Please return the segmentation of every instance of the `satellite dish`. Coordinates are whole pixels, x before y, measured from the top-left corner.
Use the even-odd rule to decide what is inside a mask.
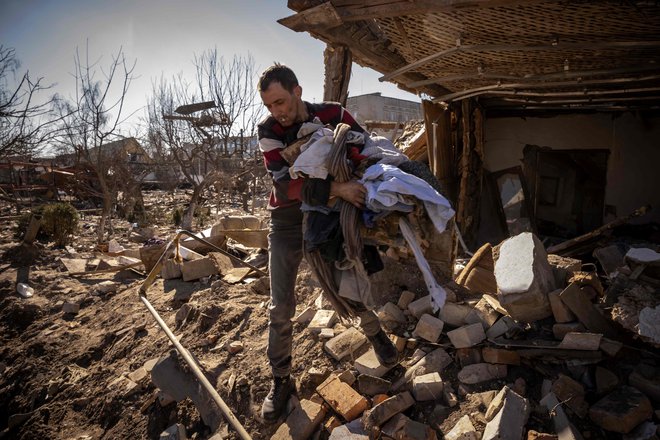
[[[185,105],[180,106],[174,110],[175,112],[180,114],[187,115],[195,112],[209,109],[217,107],[216,103],[213,101],[208,101],[206,102],[196,103]]]

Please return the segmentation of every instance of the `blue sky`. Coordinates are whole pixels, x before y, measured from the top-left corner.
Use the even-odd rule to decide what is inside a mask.
[[[191,0],[187,1],[161,0],[116,0],[112,1],[90,0],[0,0],[0,44],[15,48],[23,69],[29,69],[32,76],[43,76],[46,83],[54,84],[53,91],[67,97],[73,96],[75,83],[71,73],[74,69],[74,55],[77,47],[83,51],[88,43],[90,57],[104,65],[109,64],[111,55],[121,47],[129,60],[137,60],[134,80],[129,91],[127,110],[143,117],[142,109],[150,92],[152,80],[163,75],[168,78],[181,72],[186,77],[193,78],[192,62],[194,55],[215,47],[225,58],[230,59],[235,55],[252,55],[259,71],[276,61],[283,63],[294,69],[303,88],[303,98],[309,101],[321,101],[323,92],[323,52],[325,44],[306,33],[297,33],[279,24],[276,20],[294,14],[286,6],[286,0]],[[386,96],[417,100],[415,96],[397,89],[393,84],[378,82],[379,73],[354,65],[348,95],[382,92]]]

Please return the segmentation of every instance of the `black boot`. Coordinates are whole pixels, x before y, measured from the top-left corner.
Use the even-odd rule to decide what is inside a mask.
[[[397,364],[398,360],[398,352],[395,346],[382,329],[379,332],[372,336],[367,337],[374,349],[378,361],[384,366],[389,368]]]
[[[274,377],[270,390],[262,405],[261,414],[264,420],[271,423],[278,420],[286,408],[290,396],[296,393],[295,383],[289,375],[285,377]]]

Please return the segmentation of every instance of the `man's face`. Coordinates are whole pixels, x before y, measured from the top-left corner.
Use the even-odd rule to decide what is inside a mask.
[[[288,127],[297,122],[301,122],[303,117],[303,103],[301,97],[302,89],[299,85],[294,88],[292,93],[288,91],[278,82],[271,82],[268,88],[264,91],[260,92],[261,98],[264,104],[273,117],[284,127]]]

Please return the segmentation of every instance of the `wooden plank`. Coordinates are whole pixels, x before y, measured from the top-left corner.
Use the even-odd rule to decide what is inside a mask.
[[[441,106],[434,104],[426,100],[422,100],[426,135],[426,140],[430,169],[442,185],[447,194],[442,194],[454,203],[455,200],[455,194],[453,177],[451,167],[453,160],[452,156],[450,111]]]
[[[345,107],[348,94],[348,87],[351,75],[352,61],[352,55],[350,49],[343,45],[338,45],[328,44],[324,52],[325,77],[324,88],[324,101],[340,102]]]
[[[314,30],[320,28],[330,28],[339,26],[343,23],[342,19],[337,11],[330,1],[302,11],[294,15],[278,20],[279,23],[295,31],[300,32]]]
[[[581,323],[590,331],[596,333],[601,333],[607,337],[615,339],[618,336],[616,330],[606,318],[598,312],[585,293],[584,294],[577,283],[571,283],[565,290],[561,292],[559,296],[562,301],[578,318]]]

